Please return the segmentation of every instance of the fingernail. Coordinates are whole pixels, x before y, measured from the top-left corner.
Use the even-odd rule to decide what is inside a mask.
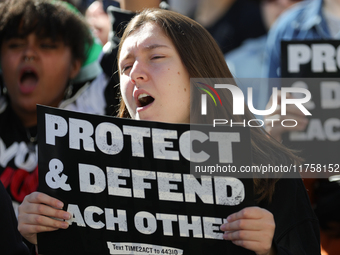
[[[225,232],[223,235],[223,239],[228,240],[229,240],[228,236],[228,232]]]
[[[69,220],[71,217],[70,213],[64,213],[63,217],[65,220]]]
[[[57,204],[58,208],[62,209],[64,205],[62,202],[57,202]]]
[[[61,228],[65,229],[68,228],[68,223],[66,222],[62,222],[61,224]]]

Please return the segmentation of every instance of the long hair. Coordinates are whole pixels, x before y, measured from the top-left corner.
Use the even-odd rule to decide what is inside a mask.
[[[219,47],[208,31],[195,21],[185,16],[175,12],[157,9],[149,9],[142,12],[133,18],[127,26],[121,39],[118,55],[119,60],[121,48],[126,38],[132,33],[148,22],[152,22],[158,25],[172,42],[189,74],[190,78],[207,78],[222,79],[228,78],[228,83],[236,86],[236,84]],[[251,128],[251,143],[253,159],[253,165],[268,164],[273,166],[278,165],[298,164],[301,160],[288,149],[269,136],[262,128]],[[205,123],[212,123],[211,119],[231,119],[235,122],[247,121],[255,118],[245,104],[245,115],[232,115],[232,108],[233,97],[229,90],[223,88],[219,93],[223,106],[218,108],[214,107],[212,100],[208,100],[207,104],[208,113],[203,121]],[[260,202],[264,199],[271,201],[277,179],[261,178],[253,178],[255,192]],[[200,114],[200,98],[203,91],[199,89],[197,83],[192,83],[191,96],[191,105],[190,118],[191,122],[202,121],[202,117]],[[120,117],[131,118],[124,102],[121,97],[120,109],[118,115]]]

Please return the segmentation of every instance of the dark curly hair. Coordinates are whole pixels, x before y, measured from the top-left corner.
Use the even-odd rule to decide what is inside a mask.
[[[87,51],[93,43],[93,38],[85,20],[80,14],[76,13],[76,9],[73,10],[71,5],[67,3],[55,0],[56,1],[46,0],[7,0],[0,4],[0,47],[5,40],[17,37],[23,38],[34,32],[39,38],[51,38],[52,40],[61,41],[71,48],[71,51],[73,58],[79,60],[83,63],[86,59]]]

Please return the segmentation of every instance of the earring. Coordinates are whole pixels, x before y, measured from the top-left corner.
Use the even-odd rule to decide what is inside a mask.
[[[7,95],[7,89],[4,83],[1,70],[0,71],[0,95],[5,96]]]
[[[7,94],[7,88],[3,85],[1,83],[0,89],[1,87],[1,95],[6,96]]]
[[[65,100],[70,98],[72,95],[73,89],[73,85],[71,80],[70,80],[68,85],[66,89],[64,94],[64,98]]]

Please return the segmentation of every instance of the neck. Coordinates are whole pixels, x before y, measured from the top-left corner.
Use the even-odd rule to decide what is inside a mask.
[[[324,4],[323,6],[324,10],[330,13],[335,16],[340,18],[340,0],[324,0]]]
[[[220,18],[226,13],[231,6],[236,0],[200,0],[195,14],[195,18],[203,27],[208,27],[212,25]]]
[[[24,127],[26,128],[31,127],[37,125],[37,112],[35,111],[31,112],[25,111],[23,112],[22,110],[14,108],[16,107],[12,105],[12,107],[13,111],[14,111],[21,121]]]

